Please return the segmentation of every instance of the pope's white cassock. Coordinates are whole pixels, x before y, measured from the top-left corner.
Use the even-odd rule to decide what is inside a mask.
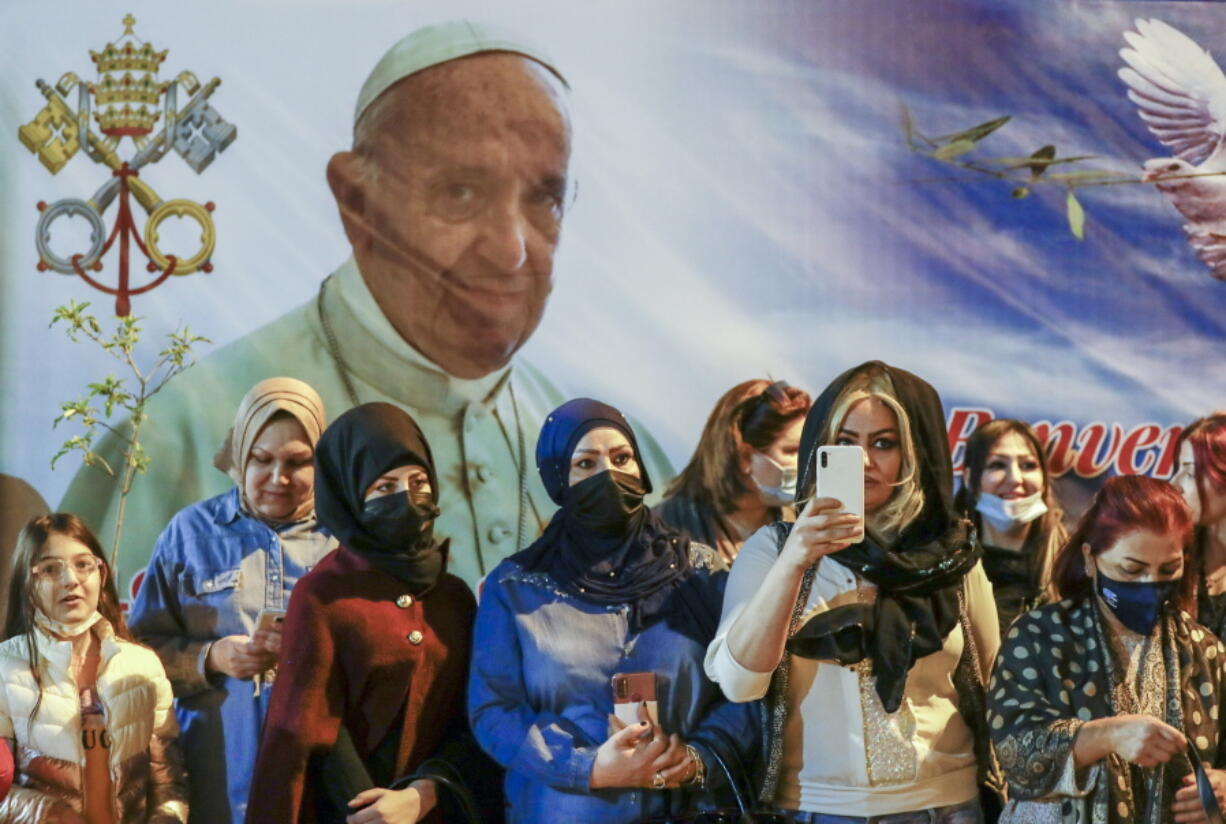
[[[352,259],[326,279],[320,294],[282,317],[210,355],[171,382],[150,402],[141,440],[152,461],[147,473],[138,477],[127,500],[120,559],[120,597],[127,600],[131,580],[146,564],[159,534],[178,509],[226,490],[233,482],[213,465],[213,457],[225,437],[241,398],[253,384],[268,377],[287,376],[303,380],[320,392],[330,421],[356,403],[384,401],[400,405],[418,421],[433,451],[441,489],[435,533],[451,540],[449,570],[475,587],[479,579],[503,558],[533,541],[556,509],[541,484],[534,459],[537,436],[546,414],[567,398],[537,370],[517,357],[507,366],[477,380],[452,377],[405,342],[382,314]],[[84,466],[74,479],[59,508],[80,515],[108,545],[119,501],[118,484],[100,470]],[[643,459],[658,494],[673,473],[656,441],[640,428],[636,431]],[[118,440],[110,436],[96,449],[112,466],[122,462]]]

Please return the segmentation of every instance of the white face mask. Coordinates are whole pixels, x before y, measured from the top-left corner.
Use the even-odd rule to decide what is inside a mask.
[[[796,466],[784,467],[762,452],[757,452],[756,456],[761,458],[770,465],[762,472],[755,472],[755,465],[751,461],[750,476],[757,487],[764,502],[771,506],[781,506],[792,503],[795,499],[798,472]]]
[[[36,625],[49,632],[64,638],[75,638],[92,628],[103,616],[96,610],[88,617],[79,621],[71,623],[60,622],[47,616],[40,608],[35,608],[34,613],[34,621]]]
[[[1047,512],[1048,508],[1041,491],[1024,498],[1007,500],[988,493],[980,493],[976,509],[997,531],[1007,533],[1038,518]]]

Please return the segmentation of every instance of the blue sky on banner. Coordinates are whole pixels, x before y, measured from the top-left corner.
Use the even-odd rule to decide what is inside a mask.
[[[796,103],[811,123],[806,150],[816,157],[814,179],[838,194],[817,199],[820,213],[814,216],[841,254],[816,257],[812,268],[827,285],[796,305],[797,321],[815,311],[831,316],[831,325],[809,323],[811,347],[841,352],[838,337],[872,334],[873,327],[897,359],[930,376],[951,402],[986,404],[1023,417],[1175,421],[1225,405],[1226,284],[1212,279],[1184,241],[1179,214],[1150,186],[1096,187],[1079,193],[1089,215],[1087,238],[1080,243],[1068,232],[1063,190],[1043,191],[1017,202],[1001,182],[912,183],[949,173],[949,167],[911,154],[900,141],[898,102],[905,101],[928,134],[949,133],[1008,113],[1014,120],[983,142],[985,155],[1021,156],[1051,142],[1064,154],[1094,154],[1093,167],[1138,173],[1144,160],[1168,154],[1144,127],[1117,76],[1122,35],[1136,17],[1154,16],[1171,23],[1211,50],[1226,40],[1226,12],[1208,6],[1165,3],[1013,3],[970,7],[966,4],[858,4],[835,11],[817,31],[817,42],[797,45],[794,68],[812,74],[802,85],[809,97]],[[832,291],[842,312],[823,306]]]

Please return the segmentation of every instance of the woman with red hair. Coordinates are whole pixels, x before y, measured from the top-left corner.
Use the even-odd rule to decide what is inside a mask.
[[[1109,478],[1059,553],[1053,567],[1053,585],[1063,600],[1020,615],[1005,638],[989,689],[988,718],[995,747],[1010,788],[1010,800],[1000,822],[1192,822],[1205,820],[1189,758],[1189,745],[1207,766],[1223,763],[1221,702],[1226,695],[1226,647],[1189,616],[1197,578],[1189,550],[1193,521],[1187,505],[1174,485],[1140,475]],[[1226,799],[1226,771],[1207,770],[1217,798]]]
[[[1200,582],[1197,603],[1198,620],[1220,637],[1226,632],[1226,414],[1216,414],[1195,421],[1182,431],[1179,442],[1179,468],[1173,482],[1181,491],[1191,510],[1196,527],[1194,543]]]

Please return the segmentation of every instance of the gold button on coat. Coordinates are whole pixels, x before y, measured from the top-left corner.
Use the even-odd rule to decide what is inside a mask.
[[[403,594],[396,599],[397,606],[401,608],[407,608],[412,605],[413,601],[412,596],[408,594]]]
[[[419,630],[415,630],[409,633],[408,638],[409,642],[415,646],[423,642],[423,635]]]

